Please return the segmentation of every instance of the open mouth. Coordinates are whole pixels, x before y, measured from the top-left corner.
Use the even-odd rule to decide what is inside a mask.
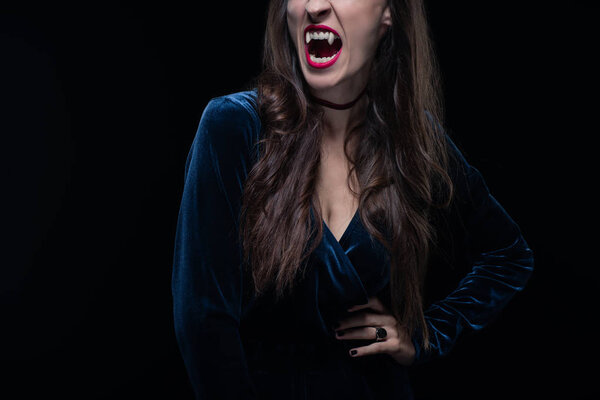
[[[307,61],[310,65],[316,68],[325,68],[334,64],[341,52],[342,42],[336,31],[324,25],[310,25],[304,30],[305,50]]]

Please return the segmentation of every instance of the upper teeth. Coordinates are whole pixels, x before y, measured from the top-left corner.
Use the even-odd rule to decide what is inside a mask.
[[[339,36],[335,35],[333,32],[329,31],[325,32],[321,31],[309,31],[307,32],[306,33],[306,41],[307,45],[311,40],[327,40],[330,46],[337,37],[339,40]]]

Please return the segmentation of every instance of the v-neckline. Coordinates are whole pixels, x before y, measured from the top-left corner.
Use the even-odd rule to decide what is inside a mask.
[[[338,244],[342,245],[346,238],[350,233],[353,228],[355,221],[359,216],[359,209],[357,208],[352,218],[346,227],[342,235],[339,240],[338,240],[328,226],[323,218],[321,218],[324,228],[325,231],[329,233],[332,237]]]

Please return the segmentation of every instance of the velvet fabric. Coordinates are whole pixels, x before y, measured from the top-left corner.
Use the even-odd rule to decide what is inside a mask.
[[[395,362],[389,355],[382,354],[353,358],[348,350],[374,341],[336,339],[332,324],[346,315],[348,306],[367,303],[369,297],[376,295],[389,307],[389,257],[383,246],[367,232],[357,211],[339,242],[323,222],[323,238],[303,266],[305,273],[292,296],[276,303],[271,296],[258,299],[252,294],[249,278],[242,268],[242,249],[238,239],[239,214],[243,184],[258,155],[255,145],[259,138],[262,124],[255,108],[256,90],[235,93],[212,99],[204,110],[185,165],[185,182],[177,223],[173,263],[172,286],[175,333],[190,381],[198,399],[413,399],[406,367]],[[431,351],[423,351],[416,336],[413,340],[417,350],[416,365],[448,354],[462,332],[481,329],[498,314],[516,292],[522,290],[533,270],[533,255],[516,224],[490,193],[479,171],[468,163],[453,143],[451,174],[458,194],[451,208],[435,216],[438,235],[425,285],[425,314],[431,338]],[[311,208],[311,219],[315,224],[315,216]]]

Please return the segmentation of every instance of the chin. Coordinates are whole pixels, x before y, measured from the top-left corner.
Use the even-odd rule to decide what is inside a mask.
[[[337,86],[338,82],[332,82],[331,80],[315,79],[306,79],[306,76],[305,79],[309,87],[315,90],[320,91],[331,89],[335,88]]]
[[[338,71],[328,70],[315,70],[309,66],[303,65],[302,70],[304,77],[305,81],[307,82],[308,86],[315,90],[320,91],[326,90],[334,88],[340,84],[343,80],[343,70]]]

